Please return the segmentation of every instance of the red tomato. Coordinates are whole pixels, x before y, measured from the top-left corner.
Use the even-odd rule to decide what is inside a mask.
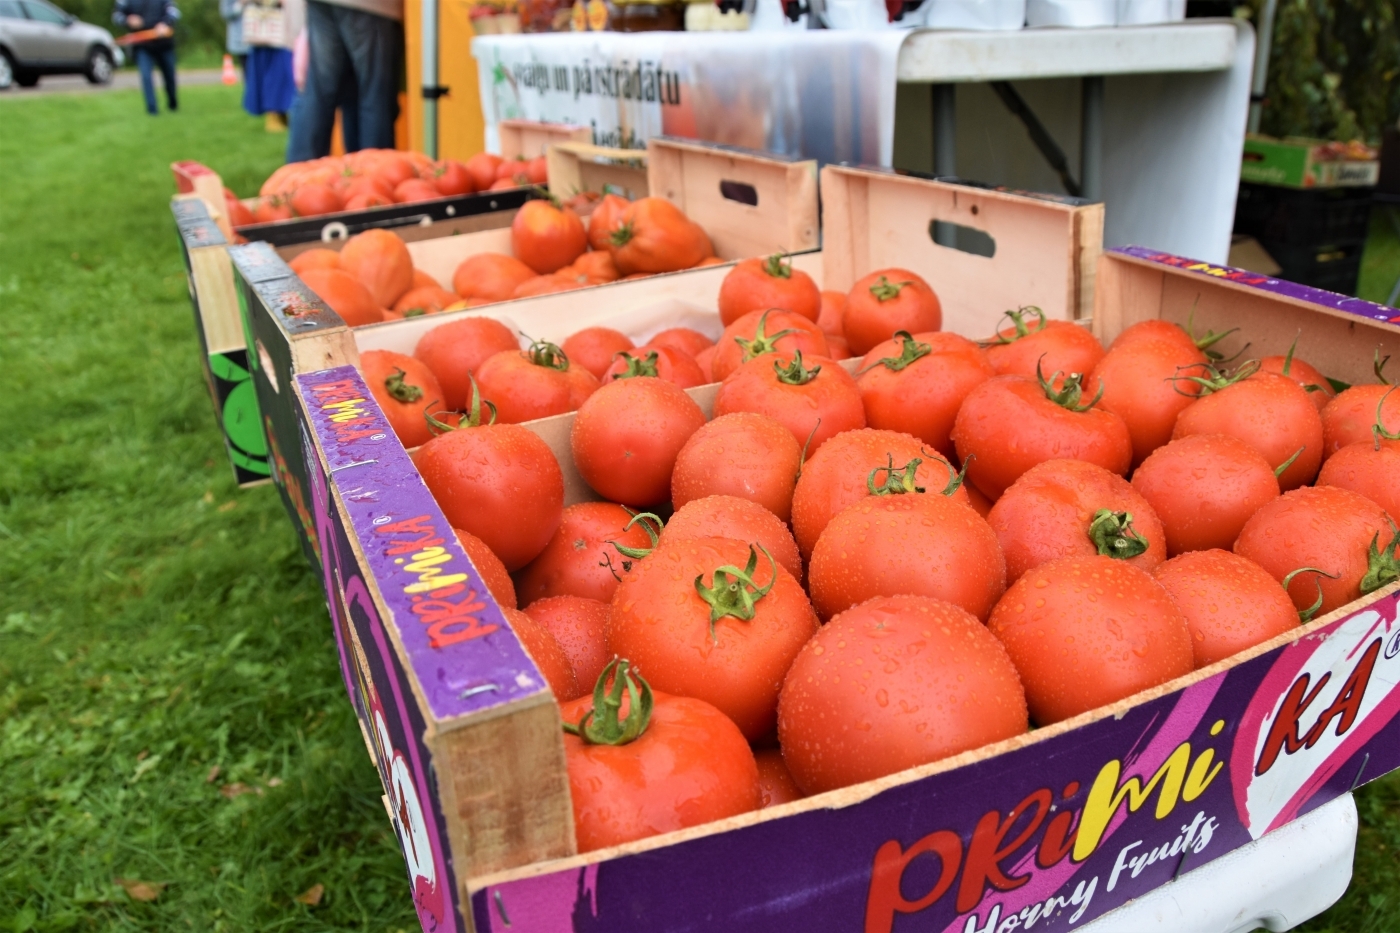
[[[924,279],[909,270],[898,268],[889,268],[875,271],[858,280],[850,290],[842,320],[842,333],[854,355],[864,355],[879,343],[892,339],[898,331],[917,333],[940,330],[942,322],[941,302]]]
[[[1313,366],[1305,361],[1294,356],[1291,348],[1287,355],[1263,357],[1260,361],[1260,371],[1284,376],[1292,379],[1308,392],[1313,404],[1320,412],[1337,394],[1323,374]]]
[[[431,369],[442,388],[444,407],[451,410],[462,410],[467,404],[471,390],[470,380],[487,358],[499,353],[520,348],[518,338],[509,328],[494,319],[483,317],[466,317],[434,328],[423,336],[414,350],[414,355]]]
[[[556,273],[548,275],[536,276],[517,287],[512,296],[514,298],[522,298],[557,293],[585,287],[588,283],[584,281],[580,282],[577,276],[570,276],[564,273]]]
[[[1400,444],[1391,443],[1359,443],[1343,448],[1329,458],[1323,466],[1316,481],[1317,486],[1336,486],[1361,494],[1379,505],[1393,518],[1400,522]]]
[[[396,203],[412,203],[435,200],[444,196],[432,182],[419,178],[413,178],[400,183],[394,188],[394,199]]]
[[[669,347],[648,345],[644,347],[618,353],[602,377],[604,383],[626,378],[645,377],[659,378],[686,389],[705,384],[708,380],[698,364],[693,358],[678,350]]]
[[[628,728],[604,704],[600,691],[561,706],[563,721],[594,740],[567,733],[563,738],[573,807],[575,831],[579,852],[587,852],[756,810],[761,802],[755,758],[742,734],[722,712],[700,700],[654,692],[643,681],[636,707],[622,689],[632,685],[623,661],[611,692],[623,717],[638,716],[639,737],[625,744],[619,739]]]
[[[608,603],[577,596],[561,595],[533,601],[523,612],[550,632],[567,660],[579,686],[597,682],[612,656],[607,653],[605,631],[610,611]]]
[[[865,418],[859,392],[852,377],[835,361],[815,356],[804,364],[800,350],[793,355],[766,355],[750,360],[723,381],[715,397],[714,412],[716,416],[745,411],[767,415],[784,424],[811,454],[830,438],[844,431],[865,427]]]
[[[1298,454],[1279,476],[1280,489],[1287,491],[1312,481],[1321,465],[1323,440],[1321,420],[1306,391],[1288,377],[1267,373],[1259,373],[1239,381],[1225,383],[1223,388],[1203,395],[1179,415],[1172,436],[1173,440],[1196,434],[1227,434],[1238,438],[1258,450],[1275,470]]]
[[[775,309],[796,313],[814,322],[818,319],[821,303],[819,290],[810,276],[792,267],[791,261],[780,253],[764,258],[746,259],[736,264],[727,274],[721,285],[718,297],[718,309],[722,323],[727,326],[749,312]]]
[[[690,268],[715,252],[707,234],[670,201],[660,197],[645,197],[627,204],[606,246],[612,254],[619,270],[626,276],[640,272],[659,273]]]
[[[434,284],[430,285],[413,287],[397,300],[391,310],[401,318],[421,316],[438,313],[460,300],[457,295]]]
[[[647,344],[651,346],[664,346],[673,348],[687,354],[693,358],[706,349],[714,346],[716,343],[700,332],[690,328],[682,327],[677,327],[663,330],[652,337]]]
[[[528,161],[522,155],[511,159],[503,159],[496,167],[496,180],[508,179],[513,180],[524,179],[528,180]]]
[[[731,718],[749,740],[762,739],[773,731],[781,682],[795,655],[818,628],[818,621],[799,583],[774,560],[742,541],[724,538],[685,538],[660,545],[624,579],[614,595],[608,629],[609,650],[642,668],[657,687],[710,702]]]
[[[386,350],[370,350],[361,354],[361,370],[367,385],[389,421],[401,443],[407,448],[415,448],[429,441],[433,436],[424,413],[443,410],[443,393],[432,373],[422,362],[412,357]]]
[[[547,184],[547,158],[542,155],[526,161],[525,175],[532,184],[541,185]]]
[[[635,348],[634,342],[626,335],[614,329],[594,325],[577,331],[563,342],[562,348],[571,362],[582,366],[601,381],[619,352]]]
[[[478,369],[477,378],[483,397],[495,405],[498,420],[504,423],[519,423],[574,411],[597,390],[599,384],[596,378],[583,367],[572,364],[560,348],[545,341],[537,341],[524,351],[503,351],[488,358]]]
[[[1148,319],[1132,325],[1122,331],[1109,347],[1110,351],[1127,346],[1138,340],[1164,340],[1175,343],[1188,351],[1196,350],[1204,352],[1234,330],[1218,334],[1210,332],[1198,339],[1177,323],[1159,319]]]
[[[635,506],[648,506],[663,503],[669,498],[672,473],[678,453],[693,433],[706,423],[701,407],[679,387],[662,379],[634,378],[606,383],[580,406],[572,428],[571,443],[575,463],[582,478],[603,497]]]
[[[253,212],[239,200],[235,194],[226,188],[225,193],[225,201],[226,213],[229,219],[230,226],[235,228],[255,223],[256,219]]]
[[[785,523],[762,506],[747,499],[724,495],[716,495],[694,500],[679,508],[665,525],[660,537],[661,545],[687,538],[721,537],[735,539],[758,545],[768,551],[780,565],[800,582],[803,574],[802,560],[792,534]]]
[[[1378,504],[1351,490],[1335,486],[1304,487],[1288,492],[1260,508],[1247,522],[1234,545],[1234,553],[1254,561],[1280,582],[1300,568],[1315,568],[1322,573],[1302,573],[1291,579],[1288,591],[1297,609],[1309,609],[1321,594],[1322,602],[1317,614],[1326,614],[1400,578],[1396,554],[1400,538],[1390,517]]]
[[[454,533],[490,594],[500,607],[514,609],[518,607],[514,584],[502,561],[493,553],[485,542],[473,535],[460,529],[454,529]]]
[[[1142,339],[1111,350],[1099,361],[1085,382],[1086,391],[1099,397],[1098,407],[1115,413],[1124,420],[1132,440],[1134,466],[1139,465],[1153,451],[1170,441],[1178,415],[1195,401],[1202,387],[1187,377],[1204,375],[1208,362],[1206,356],[1193,346],[1188,349],[1179,342]]]
[[[633,564],[613,546],[612,541],[627,548],[649,549],[655,546],[655,538],[647,533],[645,521],[633,522],[633,513],[618,504],[604,502],[584,502],[564,507],[558,528],[545,547],[534,560],[517,574],[516,580],[521,603],[527,608],[536,600],[563,595],[572,595],[605,602],[610,601],[622,575],[626,573]]]
[[[756,502],[785,522],[791,517],[793,491],[801,465],[801,447],[789,430],[769,416],[753,413],[734,413],[717,417],[694,432],[679,453],[672,475],[671,500],[677,510],[693,500],[715,495],[734,496]]]
[[[1027,570],[1060,557],[1102,555],[1120,559],[1148,572],[1166,559],[1165,533],[1152,507],[1124,478],[1094,464],[1075,460],[1050,460],[1029,469],[993,505],[987,520],[997,537],[1007,562],[1007,580],[1013,583]]]
[[[327,184],[309,184],[300,186],[291,196],[289,203],[295,216],[312,217],[340,211],[343,205],[342,199],[336,191]]]
[[[844,337],[836,335],[827,335],[828,347],[828,357],[838,361],[853,358],[848,344]]]
[[[443,159],[434,163],[427,178],[443,196],[458,196],[473,193],[477,188],[475,179],[464,163],[454,159]]]
[[[1192,639],[1194,666],[1200,668],[1233,656],[1249,648],[1297,628],[1300,616],[1287,593],[1266,571],[1251,561],[1224,550],[1212,549],[1183,554],[1160,565],[1152,571],[1153,578],[1163,586],[1186,620]]]
[[[291,269],[299,274],[315,269],[340,269],[339,255],[336,251],[324,248],[312,248],[299,253],[287,263]]]
[[[587,284],[598,284],[615,281],[621,277],[610,254],[605,251],[590,251],[582,254],[569,266],[560,271],[562,275],[566,273],[576,277],[582,276]]]
[[[847,303],[847,298],[844,292],[824,290],[820,292],[821,304],[817,321],[819,328],[829,336],[840,336],[844,341],[844,319]]]
[[[1373,428],[1379,422],[1389,435],[1400,433],[1400,396],[1388,397],[1392,387],[1384,382],[1382,370],[1385,361],[1380,359],[1377,351],[1376,374],[1383,382],[1373,385],[1359,385],[1346,389],[1326,405],[1321,414],[1324,436],[1324,459],[1350,444],[1371,442],[1374,436]]]
[[[570,209],[557,207],[548,200],[532,200],[526,202],[518,211],[511,225],[511,241],[513,254],[537,273],[542,274],[552,273],[573,263],[587,248],[587,234],[579,217]]]
[[[825,528],[813,549],[808,569],[810,593],[817,612],[825,619],[877,596],[908,595],[927,596],[951,602],[984,620],[1006,587],[1006,565],[996,538],[986,521],[965,505],[937,493],[869,496],[838,514]]]
[[[509,623],[511,628],[545,679],[554,695],[555,701],[562,704],[579,697],[582,693],[568,660],[561,647],[550,631],[525,613],[512,608],[502,608],[502,613]]]
[[[1036,376],[1038,366],[1042,373],[1088,374],[1104,355],[1103,347],[1086,327],[1068,321],[1047,320],[1042,310],[1034,306],[1006,312],[1014,327],[1009,333],[1000,328],[987,347],[988,359],[998,375],[1013,374]],[[1033,316],[1035,320],[1027,322],[1027,316]]]
[[[590,214],[587,235],[588,243],[593,250],[606,252],[610,249],[611,239],[623,222],[623,217],[630,203],[626,198],[613,194],[605,194]]]
[[[800,652],[785,679],[779,707],[779,734],[784,758],[798,786],[807,793],[819,793],[879,778],[1027,732],[1027,699],[1008,653],[977,619],[956,605],[922,596],[880,596],[835,616]]]
[[[352,275],[337,268],[311,268],[298,274],[304,284],[334,311],[351,328],[384,321],[384,309],[377,302],[372,294]]]
[[[528,183],[528,178],[522,174],[517,176],[501,178],[492,183],[486,191],[500,191],[511,190],[526,186]]]
[[[1232,436],[1203,434],[1183,438],[1158,449],[1135,471],[1131,485],[1150,503],[1163,525],[1168,555],[1175,556],[1186,551],[1231,548],[1247,520],[1262,506],[1280,495],[1279,483],[1265,458],[1250,445]]]
[[[887,430],[857,429],[838,434],[813,454],[802,467],[791,500],[791,518],[796,539],[804,557],[810,557],[819,537],[831,520],[845,509],[893,483],[909,480],[912,487],[926,489],[931,495],[943,492],[957,473],[951,465],[926,451],[918,439],[909,435]],[[969,502],[960,482],[951,495],[963,503]]]
[[[1068,557],[1043,564],[1024,574],[1005,594],[991,614],[987,627],[1005,646],[1020,675],[1034,723],[1043,726],[1113,703],[1191,672],[1193,664],[1192,638],[1185,619],[1164,588],[1145,572],[1122,561],[1096,555],[1089,557]]]
[[[798,350],[809,356],[826,356],[829,343],[816,325],[799,315],[784,311],[748,313],[727,327],[717,344],[710,367],[713,378],[720,382],[746,362],[758,356],[770,353],[791,353]]]
[[[972,341],[951,333],[927,332],[913,336],[901,331],[895,339],[876,345],[862,361],[857,381],[869,426],[914,435],[946,457],[955,456],[950,435],[958,410],[973,388],[995,375],[983,351]]]
[[[993,501],[1032,466],[1053,459],[1076,459],[1094,463],[1120,475],[1126,474],[1131,464],[1132,448],[1129,432],[1120,416],[1085,403],[1076,377],[1067,378],[1058,391],[1045,380],[1019,375],[1001,375],[981,384],[968,395],[958,413],[951,435],[960,459],[966,464],[968,479]]]
[[[496,170],[503,160],[499,156],[489,153],[482,152],[472,156],[465,162],[465,168],[471,176],[475,190],[483,191],[490,187],[496,179]]]
[[[483,540],[510,570],[520,569],[537,556],[551,539],[561,520],[564,488],[560,466],[546,443],[527,429],[512,424],[478,424],[479,412],[463,420],[460,427],[427,441],[414,455],[414,463],[452,526],[464,530]]]
[[[695,359],[709,382],[715,381],[712,368],[713,359],[717,352],[718,346],[712,346],[703,350],[696,354]]]
[[[797,785],[783,760],[781,749],[771,748],[754,752],[758,769],[761,800],[761,808],[767,808],[801,799],[805,796]]]
[[[253,210],[254,221],[259,224],[275,222],[289,219],[294,215],[288,199],[279,195],[267,195],[259,198],[257,203]]]
[[[390,307],[413,286],[413,263],[405,242],[396,235],[386,230],[375,228],[356,234],[348,239],[339,254],[341,267],[362,282],[381,307]]]

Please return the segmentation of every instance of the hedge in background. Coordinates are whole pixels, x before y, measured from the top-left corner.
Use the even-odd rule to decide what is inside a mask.
[[[1261,131],[1274,136],[1292,135],[1341,140],[1360,138],[1377,144],[1383,129],[1400,119],[1400,0],[1278,0]],[[1259,22],[1264,0],[1248,0],[1255,24]]]

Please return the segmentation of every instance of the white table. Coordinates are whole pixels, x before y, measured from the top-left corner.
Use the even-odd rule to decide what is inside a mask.
[[[1009,32],[917,31],[909,34],[898,57],[894,164],[900,167],[1035,190],[1064,192],[1060,178],[1031,142],[1026,128],[997,98],[988,82],[1009,81],[1062,149],[1085,197],[1106,201],[1105,245],[1139,244],[1220,263],[1227,257],[1249,99],[1255,33],[1247,23],[1230,20],[1198,20],[1155,26],[1075,29],[1043,28]]]

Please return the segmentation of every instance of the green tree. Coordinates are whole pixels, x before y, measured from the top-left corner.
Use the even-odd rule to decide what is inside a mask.
[[[1400,119],[1400,0],[1280,0],[1277,9],[1261,130],[1273,136],[1303,136],[1343,140],[1362,138],[1377,143],[1383,129]],[[1256,24],[1263,7],[1263,0],[1249,0],[1248,6]]]

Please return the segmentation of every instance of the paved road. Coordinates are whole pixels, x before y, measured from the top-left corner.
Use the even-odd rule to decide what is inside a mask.
[[[105,86],[89,84],[82,75],[59,75],[42,77],[38,85],[32,88],[22,88],[16,85],[5,91],[0,91],[0,100],[20,98],[59,93],[87,93],[140,88],[139,73],[131,69],[121,69],[115,74],[112,83]],[[177,72],[177,86],[185,86],[219,84],[221,78],[221,69],[202,69],[198,70],[181,70]],[[163,96],[161,79],[156,76],[157,94]]]

